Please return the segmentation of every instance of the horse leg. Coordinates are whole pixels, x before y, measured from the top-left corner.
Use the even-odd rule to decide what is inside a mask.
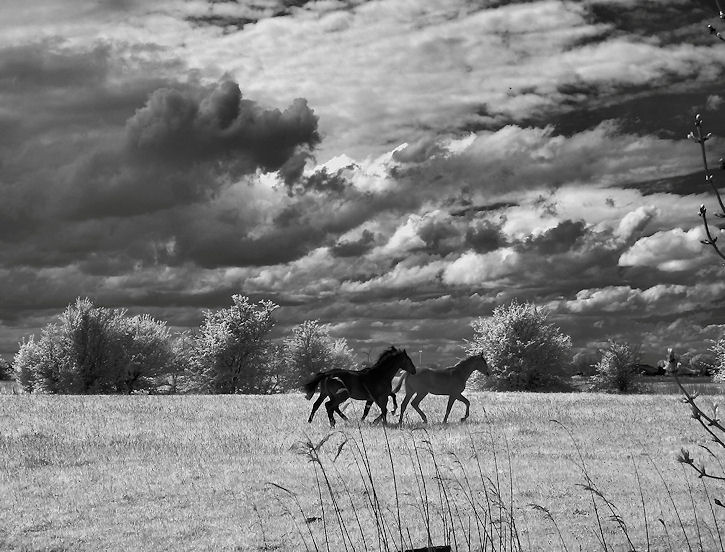
[[[335,406],[334,411],[338,413],[343,420],[347,421],[347,416],[340,410],[339,406],[345,401],[349,398],[349,393],[346,389],[342,389],[335,394]]]
[[[397,403],[396,394],[391,392],[390,395],[391,398],[392,396],[393,404],[393,408],[391,412],[391,414],[394,414],[396,412],[397,408]]]
[[[404,412],[408,404],[413,396],[413,393],[407,394],[407,392],[401,404],[400,409],[399,425],[402,424]]]
[[[335,428],[334,411],[337,409],[338,405],[334,402],[332,396],[325,404],[328,414],[328,416],[331,428]]]
[[[381,398],[377,398],[375,401],[382,413],[372,422],[375,424],[381,421],[385,426],[387,423],[386,417],[387,413],[387,402],[388,396],[386,395]]]
[[[370,409],[373,402],[372,400],[367,400],[365,405],[363,414],[361,418],[361,421],[365,420],[365,419],[368,414]]]
[[[466,411],[465,415],[462,419],[461,417],[461,422],[462,422],[466,421],[469,416],[470,408],[470,401],[467,399],[461,394],[459,394],[457,398],[459,400],[464,403],[466,407]]]
[[[427,394],[427,392],[419,392],[416,396],[411,403],[411,406],[418,412],[422,419],[424,423],[427,423],[427,418],[424,412],[418,406],[423,399]]]
[[[448,417],[449,415],[456,398],[454,395],[449,395],[446,412],[443,421],[443,423],[447,423]]]
[[[316,412],[317,411],[324,400],[326,396],[324,393],[320,393],[319,397],[318,398],[313,405],[313,407],[308,419],[308,423],[311,423]]]

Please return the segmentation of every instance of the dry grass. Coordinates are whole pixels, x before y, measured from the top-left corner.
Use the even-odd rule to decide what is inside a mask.
[[[322,521],[304,522],[290,496],[267,483],[274,482],[295,493],[307,518],[322,518],[313,464],[295,452],[295,443],[308,438],[315,444],[330,432],[325,418],[319,414],[312,425],[305,423],[311,405],[301,396],[268,396],[90,397],[8,396],[0,400],[0,549],[54,550],[305,550],[300,529],[310,546],[309,526],[321,550],[325,550]],[[415,412],[408,413],[404,427],[387,430],[399,494],[396,501],[384,431],[378,427],[339,424],[351,440],[333,464],[333,458],[345,436],[337,432],[321,447],[321,457],[339,494],[341,511],[357,532],[354,514],[358,511],[368,543],[378,543],[353,445],[364,440],[381,506],[395,533],[398,503],[404,528],[418,547],[427,544],[419,477],[412,450],[418,444],[428,488],[434,543],[447,539],[431,456],[423,452],[428,440],[451,497],[460,501],[450,508],[466,524],[471,518],[459,485],[464,468],[476,492],[484,490],[471,451],[471,439],[481,460],[483,480],[497,481],[508,494],[509,469],[513,475],[513,506],[524,549],[546,550],[562,548],[556,529],[543,513],[531,510],[530,502],[545,507],[557,522],[569,550],[602,549],[597,540],[597,522],[589,492],[576,484],[584,482],[575,446],[561,427],[549,421],[554,418],[570,429],[581,450],[590,476],[607,498],[614,502],[638,548],[649,538],[653,550],[667,550],[669,540],[657,518],[662,518],[674,550],[686,546],[677,516],[657,469],[663,475],[694,550],[698,543],[689,492],[704,509],[696,512],[705,550],[714,544],[706,526],[715,527],[702,498],[701,483],[684,473],[674,458],[682,447],[691,447],[702,437],[677,396],[573,394],[471,393],[471,418],[467,424],[431,424],[424,432]],[[601,511],[607,543],[617,550],[626,542],[620,529]],[[431,396],[422,403],[431,420],[441,420],[445,401]],[[328,517],[326,522],[332,549],[343,549],[338,526]],[[646,530],[633,462],[637,465],[648,518]],[[362,405],[356,404],[346,412],[358,416]]]

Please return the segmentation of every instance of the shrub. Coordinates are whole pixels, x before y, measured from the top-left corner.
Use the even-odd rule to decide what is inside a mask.
[[[610,340],[606,348],[601,351],[601,357],[596,366],[595,385],[597,389],[624,393],[642,390],[637,381],[638,375],[635,366],[640,360],[639,348],[625,342],[618,342]]]
[[[475,334],[467,349],[469,354],[483,353],[488,361],[494,388],[511,390],[544,390],[561,387],[563,370],[570,362],[571,342],[570,337],[562,333],[558,327],[547,321],[548,312],[528,302],[522,304],[514,301],[510,304],[497,307],[491,316],[477,318],[471,323]]]

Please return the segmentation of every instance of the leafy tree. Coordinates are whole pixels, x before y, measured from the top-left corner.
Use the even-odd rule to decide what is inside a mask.
[[[71,364],[71,372],[69,380],[64,382],[65,392],[85,393],[111,393],[117,391],[117,381],[123,378],[122,372],[125,367],[124,338],[121,318],[126,312],[96,306],[88,299],[79,299],[73,304],[68,306],[61,315],[56,338],[52,339],[65,349],[62,354]]]
[[[595,386],[600,389],[624,393],[641,390],[637,382],[638,376],[635,366],[640,360],[639,348],[628,343],[609,340],[608,344],[601,352],[601,357],[596,366]]]
[[[171,361],[170,335],[165,323],[157,321],[147,315],[128,317],[125,310],[96,307],[90,300],[79,298],[61,314],[57,323],[48,324],[37,339],[32,337],[22,342],[14,363],[22,385],[29,391],[48,393],[129,393],[139,390],[151,391],[156,387],[158,378],[168,369]]]
[[[547,312],[531,303],[519,303],[515,300],[511,304],[498,306],[490,317],[479,317],[471,323],[475,334],[468,346],[468,354],[483,353],[488,362],[494,386],[499,389],[518,390],[547,389],[561,384],[559,377],[570,361],[571,342],[570,337],[562,333],[558,327],[547,321]]]
[[[116,378],[116,389],[128,393],[138,390],[152,391],[156,389],[165,376],[173,372],[175,367],[171,336],[165,322],[160,322],[145,314],[119,320],[121,342],[123,351],[122,369],[118,371]]]
[[[34,335],[20,343],[20,347],[14,358],[14,364],[19,380],[27,392],[55,393],[66,393],[70,392],[72,377],[72,365],[69,345],[62,335],[58,324],[50,324],[41,330],[40,338],[35,339]]]
[[[264,300],[254,303],[247,296],[233,295],[231,307],[214,311],[205,311],[203,321],[195,341],[194,379],[197,383],[199,389],[214,393],[267,393],[273,385],[273,378],[268,369],[268,358],[271,352],[271,343],[269,334],[275,323],[272,312],[279,307],[271,301]]]
[[[287,361],[287,376],[285,383],[286,388],[296,388],[305,380],[317,372],[337,368],[351,368],[354,364],[354,353],[350,348],[344,338],[333,339],[329,334],[329,326],[320,324],[318,320],[309,320],[303,322],[294,328],[284,344]]]

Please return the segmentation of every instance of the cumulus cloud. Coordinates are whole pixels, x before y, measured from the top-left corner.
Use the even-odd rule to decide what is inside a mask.
[[[622,239],[627,240],[635,234],[642,231],[653,218],[657,216],[658,210],[653,206],[641,206],[636,209],[627,213],[622,219],[615,230],[615,234]]]
[[[699,226],[686,231],[680,228],[659,232],[639,239],[620,256],[618,265],[623,266],[645,266],[654,267],[664,271],[677,271],[690,270],[709,261],[706,253],[701,242],[705,237],[703,228]]]
[[[452,285],[469,285],[478,286],[492,282],[509,275],[514,272],[518,259],[518,253],[511,248],[501,248],[493,252],[482,254],[471,251],[465,253],[448,265],[443,272],[443,282]]]
[[[258,168],[268,171],[279,169],[300,146],[314,147],[319,141],[316,117],[304,99],[297,99],[284,111],[264,109],[253,101],[243,99],[238,83],[226,81],[209,91],[192,90],[159,89],[152,94],[146,105],[135,113],[126,123],[126,138],[129,150],[138,157],[158,159],[177,165],[189,165],[209,159],[226,161],[229,167],[246,172],[252,172]]]

